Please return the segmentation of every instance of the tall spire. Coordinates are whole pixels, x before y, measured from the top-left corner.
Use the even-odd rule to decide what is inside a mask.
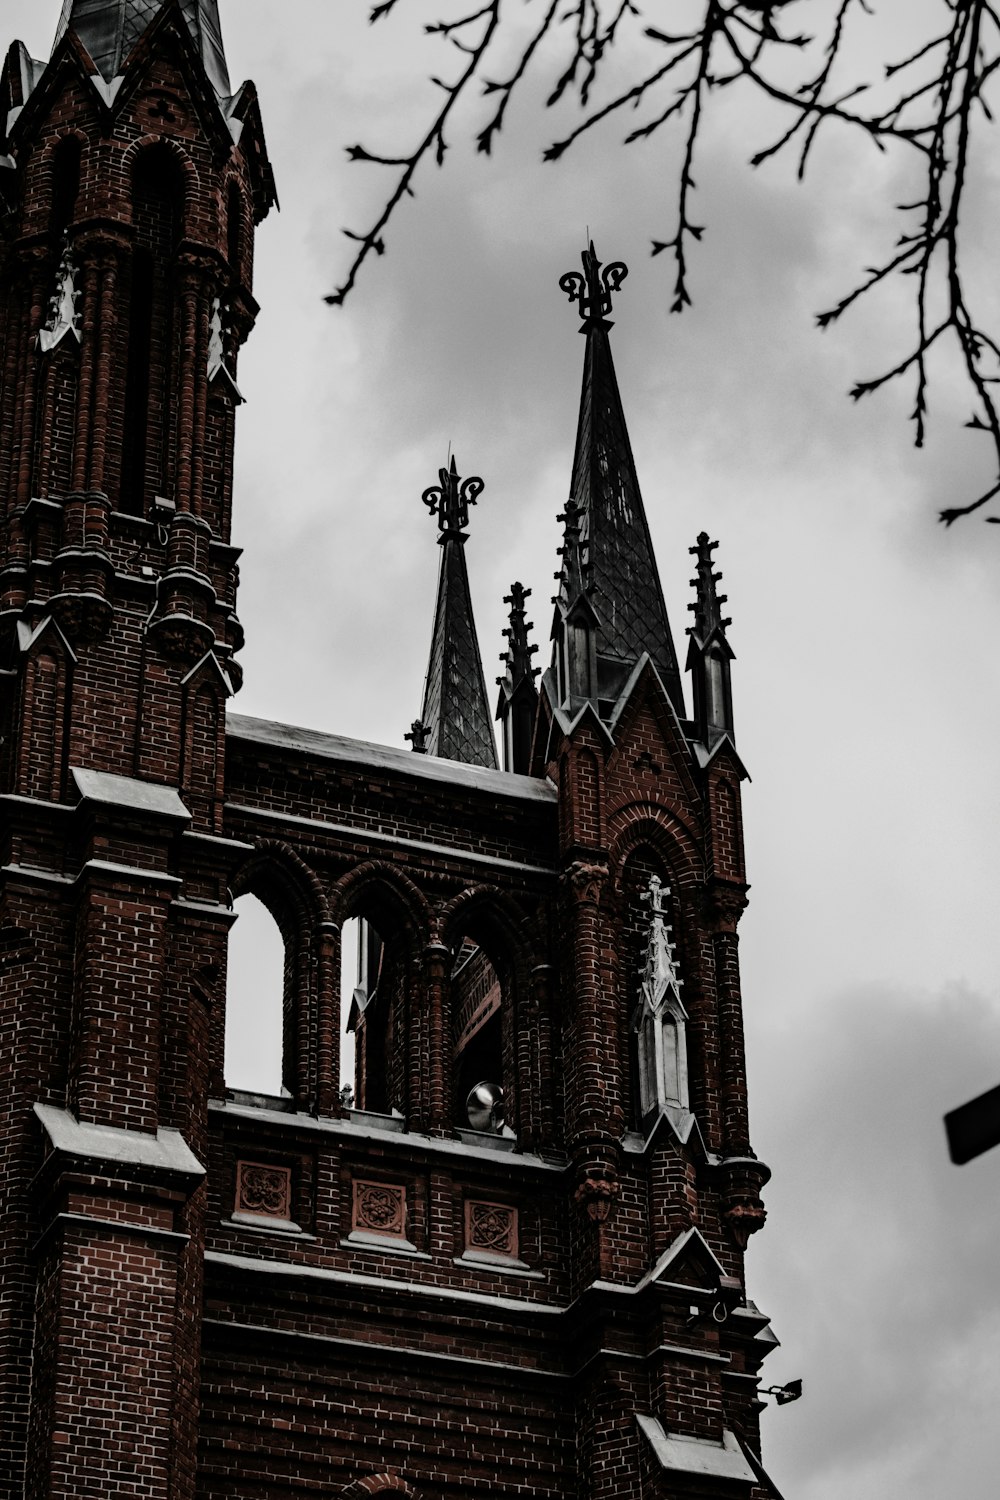
[[[497,757],[478,642],[475,630],[464,550],[469,509],[485,486],[479,477],[460,479],[453,456],[449,468],[439,470],[440,485],[425,489],[422,499],[438,521],[442,551],[435,619],[421,717],[410,733],[414,748],[436,756],[497,769]]]
[[[614,702],[638,658],[648,652],[680,717],[684,712],[679,670],[613,364],[608,336],[613,297],[628,273],[621,262],[602,267],[592,243],[582,256],[583,272],[566,272],[559,285],[579,307],[587,345],[571,493],[579,508],[581,541],[586,553],[588,594],[597,617],[596,644],[599,700]],[[570,560],[565,555],[560,597],[566,593]]]
[[[151,23],[166,5],[175,4],[183,16],[201,55],[208,76],[220,97],[227,98],[232,93],[222,40],[218,0],[65,0],[55,39],[55,47],[71,28],[86,48],[105,81],[109,82],[120,73],[129,53]]]

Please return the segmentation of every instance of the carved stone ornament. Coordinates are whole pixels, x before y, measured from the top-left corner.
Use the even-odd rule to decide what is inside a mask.
[[[465,1206],[465,1251],[481,1252],[516,1259],[519,1253],[517,1208],[493,1202],[467,1200]]]
[[[607,865],[576,861],[568,867],[564,875],[565,880],[572,892],[575,899],[582,904],[598,905],[609,873]]]
[[[215,634],[209,626],[191,616],[174,613],[153,621],[149,628],[159,647],[168,658],[192,665],[201,659],[215,645]]]
[[[574,1200],[578,1206],[583,1207],[592,1222],[600,1224],[605,1222],[609,1219],[620,1191],[620,1185],[617,1180],[609,1176],[587,1176],[578,1185],[574,1194]]]
[[[643,1119],[670,1106],[684,1110],[688,1108],[686,1032],[687,1014],[681,999],[681,984],[672,939],[672,930],[666,921],[665,901],[671,892],[654,874],[641,898],[649,907],[649,927],[645,962],[639,1000],[634,1012],[632,1026],[637,1037],[640,1107]]]
[[[237,1176],[235,1202],[235,1212],[288,1220],[291,1216],[291,1168],[274,1166],[240,1160],[237,1164]]]
[[[732,1237],[741,1250],[745,1250],[751,1235],[762,1228],[768,1214],[762,1203],[750,1199],[731,1203],[724,1211],[723,1218]]]
[[[406,1235],[406,1188],[402,1185],[388,1184],[354,1179],[353,1198],[352,1230],[384,1236],[388,1238],[403,1239]]]
[[[49,308],[46,323],[39,333],[39,345],[42,351],[47,353],[53,349],[69,334],[77,345],[81,342],[80,317],[77,304],[81,294],[76,285],[77,269],[71,249],[68,244],[64,248],[57,272],[55,289],[49,300]]]
[[[746,888],[738,885],[726,885],[716,884],[707,891],[707,907],[709,918],[716,930],[734,932],[741,916],[748,903]]]
[[[49,605],[52,614],[68,639],[75,642],[93,642],[103,637],[109,629],[113,615],[113,607],[106,599],[97,594],[89,592],[68,592],[52,597]]]

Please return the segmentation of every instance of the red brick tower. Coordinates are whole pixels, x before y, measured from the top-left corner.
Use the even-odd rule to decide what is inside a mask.
[[[227,868],[238,856],[222,835],[225,701],[238,684],[237,553],[230,543],[236,352],[253,324],[252,233],[274,197],[253,86],[230,90],[214,0],[116,5],[66,1],[51,60],[38,64],[15,42],[0,79],[2,234],[2,416],[0,420],[0,698],[3,808],[0,983],[0,1494],[50,1496],[192,1494],[196,1436],[209,1031],[224,969],[228,925]]]
[[[252,325],[252,232],[275,198],[253,87],[230,92],[215,0],[67,0],[51,61],[38,64],[16,43],[3,70],[0,556],[0,1496],[216,1500],[395,1495],[417,1500],[652,1500],[774,1496],[759,1460],[757,1371],[775,1340],[743,1289],[743,1254],[767,1173],[749,1147],[736,932],[746,893],[726,635],[707,536],[699,537],[689,720],[608,346],[610,298],[626,274],[589,254],[563,285],[582,312],[587,358],[549,667],[536,691],[523,586],[514,584],[499,708],[506,770],[497,769],[464,559],[467,508],[482,486],[449,468],[425,497],[439,519],[442,570],[422,714],[410,752],[224,713],[239,680],[231,485],[237,349]],[[251,892],[269,909],[285,947],[282,993],[253,997],[246,1024],[269,1005],[283,1029],[281,1094],[250,1094],[225,1075],[226,950],[234,899]],[[341,932],[360,923],[362,962],[348,1012],[341,1013]]]

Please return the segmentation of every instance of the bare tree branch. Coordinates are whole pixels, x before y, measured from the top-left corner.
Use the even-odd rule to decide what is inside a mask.
[[[548,107],[574,95],[583,113],[579,123],[543,151],[544,160],[557,161],[579,138],[627,106],[651,112],[624,137],[626,145],[683,122],[683,151],[676,177],[675,227],[669,238],[652,240],[652,254],[668,252],[675,266],[671,312],[690,306],[687,246],[705,233],[692,217],[697,149],[712,102],[737,81],[787,114],[787,122],[774,140],[749,158],[753,167],[780,156],[795,143],[797,177],[805,176],[820,131],[837,126],[861,133],[880,151],[894,150],[914,158],[922,174],[923,187],[915,202],[896,205],[905,225],[893,248],[816,321],[825,328],[896,276],[912,277],[913,341],[909,351],[881,375],[854,384],[855,400],[899,379],[913,380],[915,444],[924,445],[928,420],[929,355],[940,342],[954,339],[975,404],[968,428],[989,434],[997,466],[997,482],[969,503],[940,512],[947,525],[1000,495],[1000,416],[992,389],[1000,380],[1000,346],[977,324],[961,271],[961,218],[975,130],[993,121],[986,90],[1000,66],[1000,10],[995,0],[938,0],[938,9],[906,55],[882,60],[876,82],[843,76],[849,65],[847,38],[875,14],[877,0],[812,0],[806,13],[801,0],[693,0],[684,8],[691,21],[674,32],[645,24],[638,0],[519,0],[489,0],[453,19],[432,21],[423,28],[460,53],[465,65],[454,83],[433,79],[444,95],[425,134],[411,150],[397,155],[349,147],[350,159],[395,169],[399,174],[376,222],[367,232],[344,231],[357,248],[345,280],[326,301],[343,304],[368,256],[384,254],[386,229],[426,157],[441,165],[448,149],[444,133],[454,107],[476,84],[491,101],[491,113],[474,138],[479,151],[489,154],[504,126],[510,101],[540,58],[552,69]],[[606,59],[626,38],[642,45],[628,48],[628,58],[645,54],[651,62],[609,98],[595,96]],[[492,43],[512,40],[515,61],[500,78],[486,76],[486,55]],[[817,29],[811,36],[784,29],[796,3]],[[399,0],[381,0],[371,8],[370,21],[389,19]],[[534,25],[525,31],[521,16],[533,4]]]

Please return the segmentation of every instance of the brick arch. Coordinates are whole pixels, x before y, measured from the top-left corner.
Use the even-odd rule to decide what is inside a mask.
[[[398,1471],[386,1470],[381,1473],[354,1480],[340,1492],[341,1500],[369,1500],[369,1497],[376,1495],[401,1497],[401,1500],[417,1500],[417,1492],[403,1477]]]
[[[619,808],[610,821],[610,860],[615,891],[620,894],[622,874],[629,857],[644,844],[654,848],[682,885],[703,878],[702,858],[693,828],[675,812],[648,802],[632,802]]]
[[[330,909],[323,886],[316,874],[290,845],[280,840],[265,839],[258,842],[253,853],[240,868],[233,880],[231,889],[234,899],[245,894],[254,894],[265,905],[283,930],[294,921],[305,935],[318,924],[330,921]]]
[[[365,916],[376,921],[380,910],[390,922],[403,929],[410,949],[414,955],[427,943],[431,927],[431,915],[428,903],[419,888],[402,872],[386,861],[370,860],[353,867],[331,887],[329,904],[332,920],[341,926],[352,917]]]
[[[483,884],[465,888],[444,907],[438,918],[442,940],[453,947],[458,938],[466,934],[480,942],[496,967],[497,960],[513,969],[520,969],[530,958],[530,943],[527,918],[515,901],[496,887]]]
[[[178,141],[172,137],[148,132],[129,146],[122,159],[121,170],[124,181],[130,184],[125,201],[125,222],[132,222],[132,202],[131,181],[141,156],[153,148],[165,151],[174,159],[182,178],[182,188],[179,217],[182,237],[190,237],[191,229],[190,217],[192,205],[196,202],[200,186],[200,178],[196,165],[188,153]]]

